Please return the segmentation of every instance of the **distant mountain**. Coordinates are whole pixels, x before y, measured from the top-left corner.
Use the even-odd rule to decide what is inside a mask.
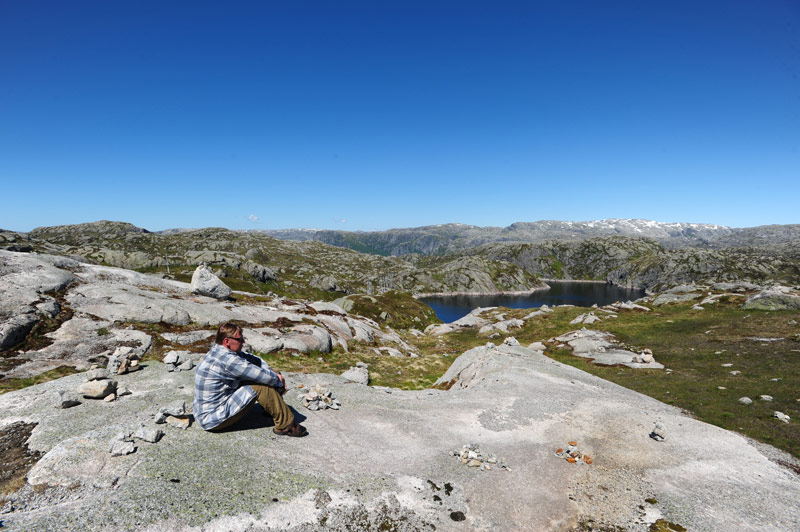
[[[506,227],[482,227],[459,224],[448,224],[371,232],[350,232],[344,231],[291,229],[261,231],[275,238],[285,240],[313,240],[368,253],[396,256],[413,253],[428,255],[442,255],[489,243],[533,243],[548,240],[578,240],[608,236],[624,236],[654,239],[667,247],[684,247],[707,246],[717,239],[730,236],[738,230],[724,226],[709,224],[655,222],[647,220],[608,219],[598,221],[576,222],[547,220],[534,222],[519,222]]]

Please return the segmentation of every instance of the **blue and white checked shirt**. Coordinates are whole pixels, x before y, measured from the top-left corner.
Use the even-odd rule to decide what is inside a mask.
[[[215,343],[211,349],[200,362],[195,372],[195,389],[193,407],[193,415],[203,430],[210,430],[239,412],[257,396],[254,390],[241,382],[252,382],[278,388],[282,386],[280,379],[260,358],[245,352],[237,353]]]

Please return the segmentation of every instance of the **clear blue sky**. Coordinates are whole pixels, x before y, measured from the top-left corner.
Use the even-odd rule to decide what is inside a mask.
[[[775,223],[800,223],[800,5],[799,1],[541,2],[399,1],[205,2],[0,0],[0,227],[14,230],[108,219],[126,221],[151,230],[177,227],[382,229],[454,222],[501,227],[517,221],[629,218],[712,223],[742,227]]]

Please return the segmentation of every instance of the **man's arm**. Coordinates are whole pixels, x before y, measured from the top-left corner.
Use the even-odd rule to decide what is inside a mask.
[[[228,373],[240,380],[254,382],[279,389],[285,387],[285,382],[282,376],[270,368],[258,358],[247,353],[247,357],[243,356],[231,355],[226,362],[225,369]]]

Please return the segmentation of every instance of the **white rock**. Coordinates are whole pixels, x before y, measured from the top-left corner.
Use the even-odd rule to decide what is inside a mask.
[[[341,374],[342,377],[350,381],[365,385],[369,384],[369,373],[366,368],[358,367],[351,367],[350,369]]]
[[[759,399],[763,401],[769,402],[773,401],[773,397],[769,395],[761,395],[760,394]]]
[[[102,379],[100,380],[94,380],[82,383],[78,388],[77,391],[85,397],[101,399],[114,392],[116,389],[117,382],[109,379]]]
[[[776,418],[786,423],[789,423],[791,418],[787,415],[779,411],[775,411],[773,415]]]
[[[205,264],[201,264],[195,271],[192,277],[191,286],[192,293],[212,297],[216,299],[224,299],[231,295],[232,290],[219,279]]]
[[[753,401],[748,397],[745,396],[738,399],[738,402],[745,405],[749,405],[752,404]]]

